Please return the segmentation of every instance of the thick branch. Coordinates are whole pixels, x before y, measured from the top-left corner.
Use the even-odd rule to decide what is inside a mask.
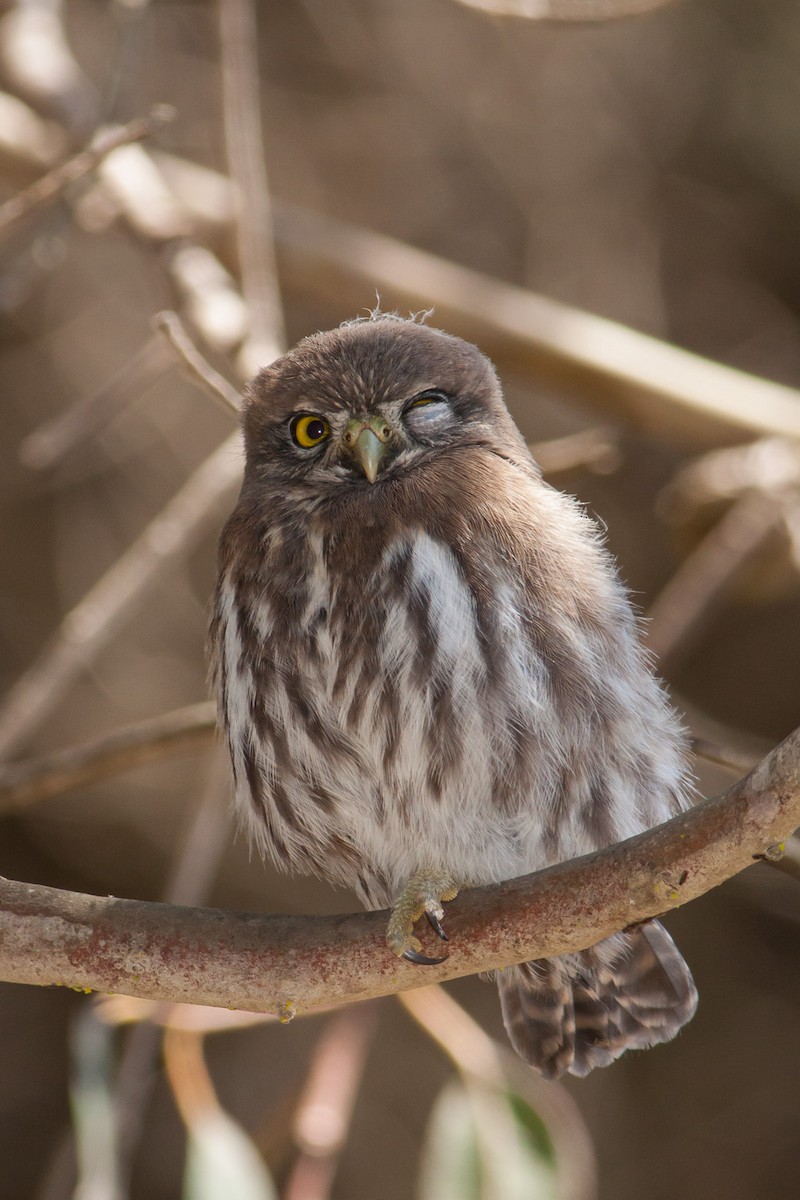
[[[296,1011],[373,997],[526,960],[580,950],[637,921],[644,920],[693,900],[763,857],[773,857],[800,822],[800,728],[723,795],[622,844],[521,879],[464,893],[448,910],[449,958],[441,965],[421,968],[392,957],[383,943],[387,915],[379,913],[327,917],[270,916],[87,896],[7,881],[0,884],[0,978],[12,982],[96,989],[142,997],[293,1015]]]

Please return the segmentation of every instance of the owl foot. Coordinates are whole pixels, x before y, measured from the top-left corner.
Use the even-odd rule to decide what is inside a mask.
[[[434,965],[444,961],[444,957],[430,957],[422,953],[421,943],[413,934],[414,924],[424,914],[441,940],[449,940],[441,922],[443,915],[442,901],[453,900],[458,893],[458,888],[450,877],[442,872],[418,874],[411,878],[393,907],[386,935],[387,945],[395,954],[419,965]]]

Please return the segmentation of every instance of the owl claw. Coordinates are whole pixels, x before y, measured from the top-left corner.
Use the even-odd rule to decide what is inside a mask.
[[[439,938],[444,941],[449,940],[442,924],[443,911],[442,901],[454,898],[458,890],[450,876],[437,872],[425,873],[414,876],[408,883],[394,905],[387,930],[387,946],[397,955],[419,965],[433,965],[443,962],[445,958],[428,956],[422,953],[422,946],[413,933],[415,922],[424,914]]]
[[[403,958],[417,965],[436,965],[446,961],[447,956],[435,957],[428,956],[412,949],[406,949],[402,954]]]
[[[431,927],[440,939],[444,941],[449,941],[449,938],[444,928],[438,915],[434,911],[426,910],[425,915]],[[434,960],[438,962],[443,960]]]

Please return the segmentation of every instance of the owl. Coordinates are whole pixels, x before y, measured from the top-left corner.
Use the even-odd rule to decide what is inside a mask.
[[[212,671],[232,761],[237,809],[263,852],[279,867],[346,885],[371,909],[391,907],[386,943],[393,952],[425,966],[414,925],[424,914],[443,938],[443,903],[463,888],[507,880],[618,842],[670,818],[686,806],[688,790],[684,736],[640,644],[635,616],[596,526],[574,500],[546,485],[507,409],[493,365],[475,346],[415,320],[377,314],[307,339],[255,376],[242,408],[246,459],[242,492],[220,538],[218,579],[210,631]],[[496,974],[505,1026],[516,1051],[543,1076],[582,1075],[632,1049],[670,1040],[693,1014],[697,998],[690,972],[665,929],[653,920],[577,953],[513,966]]]

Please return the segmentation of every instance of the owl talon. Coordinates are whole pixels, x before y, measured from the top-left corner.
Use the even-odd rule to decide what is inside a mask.
[[[402,954],[403,958],[417,965],[436,965],[445,961],[448,956],[434,957],[428,956],[412,949],[406,949]]]
[[[444,941],[449,941],[449,938],[437,914],[427,909],[425,915],[431,927],[440,939]]]
[[[448,937],[442,925],[443,910],[441,901],[453,899],[459,891],[450,877],[440,872],[425,872],[414,876],[408,883],[394,905],[387,930],[387,945],[395,954],[419,965],[433,965],[442,962],[444,958],[423,955],[420,941],[413,935],[414,925],[421,916],[425,915],[434,931],[441,940],[447,941]]]

